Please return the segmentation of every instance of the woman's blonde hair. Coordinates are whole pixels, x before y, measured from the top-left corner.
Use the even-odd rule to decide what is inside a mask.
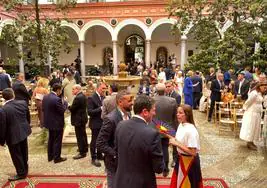
[[[37,83],[37,87],[42,87],[47,88],[49,83],[49,80],[47,78],[43,78],[43,77],[39,79]]]

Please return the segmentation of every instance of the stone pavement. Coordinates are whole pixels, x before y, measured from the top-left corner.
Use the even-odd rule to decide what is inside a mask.
[[[197,111],[194,111],[195,120],[200,134],[201,144],[201,150],[200,157],[203,177],[216,178],[223,178],[230,187],[245,188],[255,188],[266,187],[267,179],[267,153],[265,148],[261,148],[257,151],[251,151],[246,148],[246,143],[232,136],[230,132],[219,136],[218,131],[216,126],[207,122],[204,114]],[[29,174],[35,174],[58,175],[63,174],[67,175],[84,174],[92,174],[103,175],[104,171],[103,162],[101,168],[97,168],[91,165],[89,156],[79,160],[73,160],[72,157],[76,154],[77,146],[64,145],[62,151],[62,156],[66,156],[68,160],[62,163],[56,164],[47,161],[46,145],[43,142],[45,135],[41,129],[37,128],[33,128],[33,133],[29,138]],[[0,185],[7,181],[8,176],[16,174],[12,162],[7,147],[0,147]]]

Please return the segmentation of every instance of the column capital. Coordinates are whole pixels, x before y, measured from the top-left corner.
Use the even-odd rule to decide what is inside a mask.
[[[117,43],[118,41],[117,40],[113,40],[112,43]]]
[[[186,35],[182,35],[181,38],[182,42],[183,41],[187,40],[187,36]]]
[[[80,43],[85,43],[85,40],[79,40]]]
[[[150,43],[152,41],[150,40],[146,40],[145,39],[146,43]]]

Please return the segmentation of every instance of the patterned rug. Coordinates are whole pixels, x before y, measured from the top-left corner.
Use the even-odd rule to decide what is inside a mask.
[[[2,188],[105,188],[105,180],[106,180],[105,176],[87,175],[29,175],[25,180],[21,180],[14,182],[10,182],[12,183],[7,182]],[[203,180],[204,186],[206,188],[228,188],[227,184],[221,179],[210,178],[206,178]],[[157,180],[158,188],[168,188],[170,183],[170,178],[166,178],[158,177]]]

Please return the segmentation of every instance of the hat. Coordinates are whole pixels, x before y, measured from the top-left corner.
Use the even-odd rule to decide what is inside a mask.
[[[158,83],[156,86],[156,90],[159,91],[165,91],[166,87],[165,84],[161,83]]]

